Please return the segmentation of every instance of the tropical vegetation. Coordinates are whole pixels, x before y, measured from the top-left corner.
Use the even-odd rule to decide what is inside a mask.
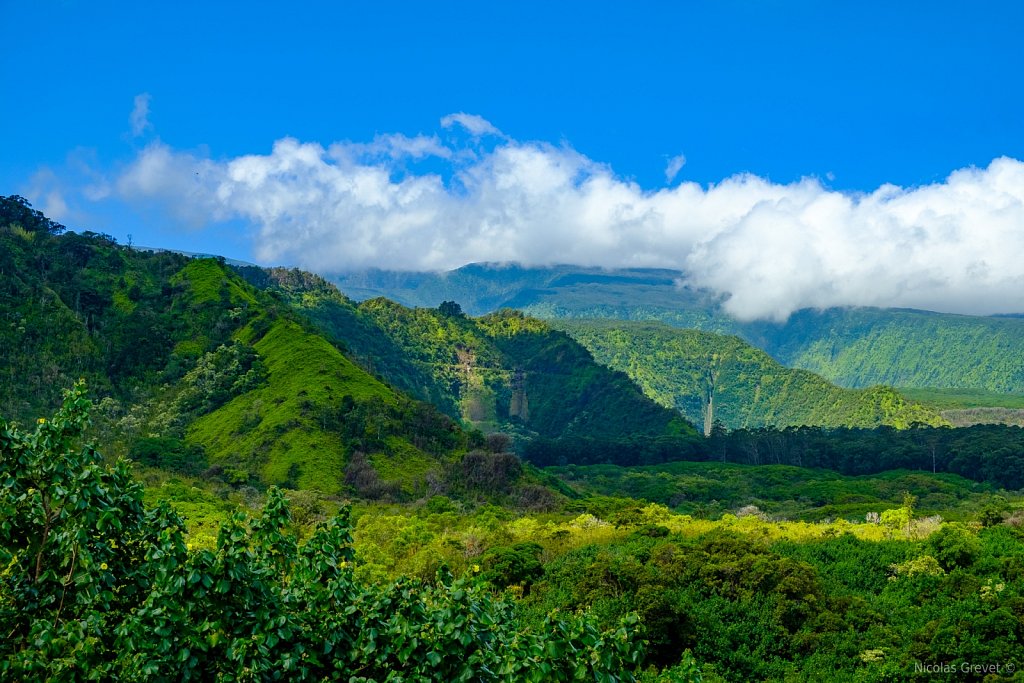
[[[936,389],[916,406],[892,390],[854,394],[785,370],[737,339],[638,325],[605,343],[623,358],[646,348],[651,369],[633,374],[655,402],[625,372],[604,366],[583,345],[551,324],[509,309],[478,316],[449,297],[426,309],[377,298],[355,303],[323,278],[296,270],[235,267],[220,259],[130,248],[100,234],[68,232],[17,197],[0,198],[0,634],[0,678],[14,680],[438,680],[739,681],[1020,680],[1024,653],[1024,429],[1007,425],[941,426]],[[710,368],[719,372],[706,437],[688,420],[689,380]],[[612,274],[565,274],[564,286],[591,291],[624,286]],[[635,271],[631,285],[660,292],[662,275]],[[784,413],[818,426],[762,426]],[[764,402],[745,408],[749,384],[761,384]],[[606,326],[581,323],[577,329],[604,336]],[[680,386],[674,389],[657,377],[674,373]],[[682,358],[711,354],[711,366]],[[510,282],[530,275],[508,268]]]

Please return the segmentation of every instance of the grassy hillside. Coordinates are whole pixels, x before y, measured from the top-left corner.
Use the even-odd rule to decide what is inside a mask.
[[[267,483],[332,492],[342,490],[348,451],[343,436],[326,429],[326,414],[337,410],[345,396],[354,402],[376,401],[383,408],[395,405],[396,397],[391,391],[355,366],[324,340],[306,332],[293,322],[279,320],[252,346],[267,366],[268,378],[264,385],[235,397],[225,405],[198,418],[187,429],[188,440],[204,445],[211,463],[255,472]],[[242,339],[251,340],[255,334],[250,328],[239,331]]]
[[[67,233],[16,198],[0,202],[0,317],[0,415],[29,423],[56,401],[55,395],[83,376],[98,398],[92,430],[111,455],[130,455],[139,462],[239,487],[278,484],[327,492],[398,498],[421,494],[427,485],[427,473],[442,471],[469,449],[468,435],[448,417],[386,385],[344,354],[299,313],[276,298],[249,285],[219,259],[190,259],[173,253],[131,250],[102,235]]]
[[[572,266],[532,268],[511,265],[475,264],[446,273],[388,273],[380,271],[336,277],[339,286],[354,297],[385,296],[417,306],[435,306],[443,300],[456,300],[468,311],[480,314],[502,307],[513,307],[540,318],[602,318],[657,321],[684,328],[735,335],[766,351],[785,366],[809,370],[842,387],[861,388],[881,384],[904,387],[970,388],[1000,393],[1024,393],[1024,319],[1017,317],[976,317],[891,309],[854,308],[797,311],[785,324],[736,321],[723,312],[720,300],[710,293],[681,286],[683,273],[663,270],[605,270]]]
[[[258,289],[270,292],[315,325],[317,329],[344,351],[346,355],[369,372],[391,386],[434,405],[449,416],[459,418],[460,411],[447,387],[442,386],[435,381],[431,368],[405,352],[389,335],[383,334],[378,322],[366,309],[344,295],[332,284],[319,276],[296,269],[276,268],[263,269],[255,266],[236,268],[244,278]]]
[[[860,390],[843,389],[810,372],[786,369],[764,352],[734,337],[674,328],[663,324],[602,321],[556,320],[551,325],[567,332],[589,350],[599,362],[626,373],[650,396],[663,405],[676,408],[708,433],[716,420],[729,429],[757,427],[767,425],[781,427],[806,425],[870,427],[888,425],[904,428],[914,423],[937,425],[943,422],[937,413],[911,403],[886,386]]]

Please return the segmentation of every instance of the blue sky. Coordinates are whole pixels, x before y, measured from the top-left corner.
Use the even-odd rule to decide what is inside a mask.
[[[984,297],[1006,296],[1024,275],[984,250],[950,262],[940,260],[960,242],[935,243],[946,229],[905,216],[971,211],[941,203],[963,194],[948,178],[974,166],[988,174],[964,181],[982,194],[1017,186],[1017,166],[990,168],[995,159],[1024,160],[1024,2],[840,2],[412,3],[124,3],[44,0],[0,3],[5,28],[0,55],[7,96],[0,110],[0,192],[23,194],[74,229],[90,229],[148,244],[215,252],[262,262],[288,262],[325,271],[357,267],[453,267],[467,260],[586,260],[597,265],[673,265],[694,273],[713,264],[731,278],[751,270],[753,256],[729,248],[757,237],[823,243],[820,249],[786,267],[812,266],[808,282],[779,282],[774,303],[752,305],[744,316],[784,316],[794,305],[827,305],[807,292],[837,287],[851,266],[828,255],[859,236],[888,240],[884,225],[903,221],[891,244],[907,246],[907,234],[928,233],[912,250],[922,265],[880,292],[837,291],[835,302],[896,302],[974,311],[984,300],[962,299],[964,283],[993,280]],[[238,173],[263,160],[274,183],[238,188]],[[901,188],[899,212],[883,191],[881,214],[860,200],[889,182]],[[348,189],[373,171],[383,174],[384,188],[358,195]],[[543,242],[552,229],[539,216],[576,224],[551,245]],[[960,273],[938,294],[921,295],[937,277],[935,269]],[[756,293],[781,275],[761,268],[747,288]],[[704,216],[708,226],[677,227],[673,213]],[[893,264],[881,262],[856,271],[865,284]],[[785,216],[755,220],[767,196]],[[566,191],[553,194],[531,185],[543,178]],[[1014,222],[983,238],[989,243],[1013,231]],[[282,140],[300,145],[296,162],[281,163],[291,150]],[[708,271],[698,284],[726,288]],[[733,183],[737,196],[710,194]],[[853,204],[829,214],[828,202]]]

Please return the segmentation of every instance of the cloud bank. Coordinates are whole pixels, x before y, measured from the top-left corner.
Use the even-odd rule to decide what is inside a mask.
[[[481,261],[514,261],[535,265],[563,263],[608,267],[665,267],[684,271],[689,284],[727,295],[726,310],[742,319],[783,319],[799,308],[845,305],[893,306],[978,314],[1024,312],[1024,163],[1010,158],[995,159],[987,168],[956,169],[943,182],[911,189],[885,185],[870,193],[854,194],[830,190],[814,178],[781,185],[753,175],[735,175],[709,187],[690,182],[653,190],[644,189],[566,145],[509,139],[482,117],[461,113],[442,118],[442,127],[462,126],[474,139],[461,147],[433,136],[385,135],[367,143],[316,144],[287,138],[276,141],[270,153],[218,160],[155,142],[145,147],[115,181],[119,197],[147,204],[159,202],[193,227],[240,219],[251,225],[255,255],[264,262],[293,264],[326,274],[364,268],[438,270]],[[670,161],[666,176],[672,180],[685,163],[681,156]]]

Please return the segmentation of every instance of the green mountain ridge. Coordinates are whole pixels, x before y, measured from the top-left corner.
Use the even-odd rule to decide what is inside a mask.
[[[4,416],[29,423],[55,401],[55,395],[83,376],[99,400],[94,429],[111,456],[130,454],[158,467],[173,464],[236,484],[279,484],[336,494],[359,489],[349,472],[357,452],[369,483],[399,497],[424,491],[426,470],[441,472],[469,448],[468,434],[429,404],[414,401],[382,383],[318,334],[298,313],[249,285],[219,259],[192,259],[169,252],[140,251],[120,246],[103,235],[66,233],[36,211],[10,219],[25,206],[5,198],[0,231],[0,271],[4,274],[0,308],[7,325],[0,325],[0,394]],[[381,483],[381,473],[394,475]]]
[[[683,272],[654,269],[611,270],[566,265],[534,268],[511,264],[472,264],[446,273],[403,273],[376,271],[332,276],[332,281],[355,298],[386,296],[414,306],[435,306],[444,300],[455,300],[471,313],[482,314],[501,307],[515,307],[527,314],[545,319],[568,318],[660,321],[672,326],[737,336],[765,351],[785,366],[809,370],[842,387],[861,388],[882,384],[900,387],[975,389],[1007,394],[1024,394],[1024,319],[1019,316],[969,316],[913,310],[857,307],[796,311],[785,323],[737,321],[723,312],[721,296],[686,286]]]
[[[296,270],[231,268],[218,259],[190,259],[174,253],[136,251],[98,234],[66,234],[37,213],[0,222],[0,272],[12,274],[0,290],[3,375],[0,384],[4,416],[28,424],[47,411],[59,389],[85,377],[97,401],[92,435],[112,458],[128,454],[138,462],[240,490],[273,484],[374,500],[412,501],[435,495],[546,508],[567,491],[509,453],[510,444],[532,464],[652,464],[683,459],[719,459],[719,441],[701,439],[681,414],[646,397],[626,374],[601,366],[583,346],[544,322],[509,310],[472,319],[450,301],[434,309],[412,309],[381,299],[356,304],[323,278]],[[908,454],[844,451],[862,439],[838,429],[805,433],[834,449],[814,462],[863,474],[892,466],[950,471],[995,482],[1015,480],[1014,449],[989,455],[968,448],[949,462],[915,434]],[[875,401],[880,425],[889,409],[903,409],[891,392]],[[797,445],[787,457],[797,465],[812,458]],[[730,458],[746,459],[742,434]],[[25,206],[8,197],[0,208],[19,211]],[[776,439],[770,431],[753,435],[758,439]],[[45,343],[56,332],[65,344]],[[503,431],[492,440],[483,432]],[[882,432],[871,438],[896,439]]]
[[[765,426],[784,427],[816,425],[826,427],[872,427],[884,425],[906,428],[915,423],[936,426],[946,423],[937,413],[907,400],[890,387],[878,386],[866,389],[843,389],[808,371],[786,369],[764,352],[735,337],[675,328],[659,323],[615,321],[553,320],[551,325],[568,333],[592,353],[598,362],[627,373],[652,399],[678,410],[709,434],[715,421],[732,430]]]

